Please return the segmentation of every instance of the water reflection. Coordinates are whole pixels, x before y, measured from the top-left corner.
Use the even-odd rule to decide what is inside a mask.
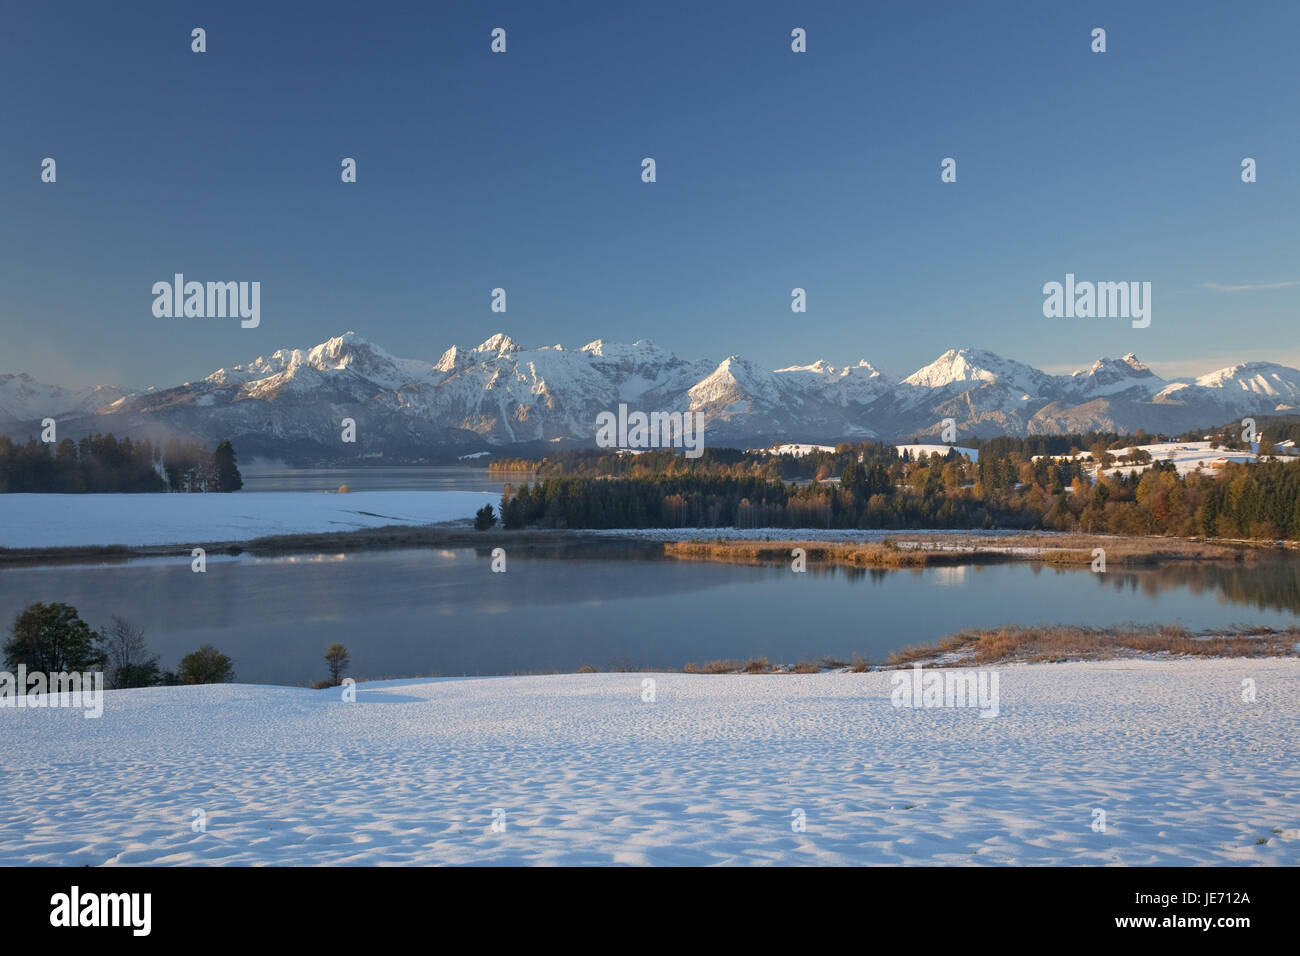
[[[575,669],[584,663],[605,668],[617,661],[643,668],[679,668],[688,661],[764,656],[787,663],[829,656],[883,661],[890,651],[968,628],[1018,624],[1177,624],[1197,630],[1243,625],[1290,626],[1300,614],[1300,560],[1263,560],[1248,564],[1186,564],[1094,574],[1087,569],[1013,563],[897,569],[810,566],[807,574],[793,574],[788,564],[734,565],[664,559],[658,545],[618,541],[580,548],[509,548],[506,574],[491,572],[491,547],[320,554],[270,558],[210,556],[206,574],[192,574],[188,555],[97,566],[0,569],[0,628],[6,628],[23,607],[38,600],[71,602],[94,627],[119,613],[139,625],[166,668],[205,642],[233,656],[240,681],[302,683],[324,675],[323,648],[336,639],[350,647],[357,677],[481,674]]]

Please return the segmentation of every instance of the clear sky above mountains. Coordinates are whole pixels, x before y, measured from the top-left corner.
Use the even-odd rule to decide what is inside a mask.
[[[400,356],[433,356],[503,329],[524,346],[651,338],[690,358],[740,354],[766,367],[864,358],[893,375],[907,375],[950,347],[977,346],[1059,373],[1133,351],[1165,378],[1261,358],[1298,366],[1300,153],[1295,48],[1300,8],[1292,3],[943,3],[887,7],[858,3],[425,3],[360,5],[323,2],[310,7],[36,4],[9,7],[0,44],[5,109],[0,147],[0,371],[27,371],[45,381],[173,384],[286,347],[309,347],[351,328]],[[1152,282],[1152,325],[1136,330],[1124,319],[1045,319],[1042,286],[1069,273],[1088,280]],[[244,330],[237,319],[156,319],[150,286],[177,273],[198,281],[260,281],[261,325]],[[790,312],[791,288],[807,289],[807,314]],[[342,157],[357,158],[358,182],[340,182]],[[507,29],[507,53],[489,52],[492,28]],[[942,158],[957,159],[957,183],[940,183]],[[792,28],[806,28],[808,53],[790,52]],[[191,53],[190,30],[207,29],[207,53]],[[1107,29],[1107,53],[1090,52],[1092,28]],[[42,158],[57,159],[57,183],[40,181]],[[493,288],[507,289],[508,312],[490,312]],[[657,160],[657,183],[641,182],[642,157]],[[1241,182],[1242,158],[1257,160],[1258,182]]]

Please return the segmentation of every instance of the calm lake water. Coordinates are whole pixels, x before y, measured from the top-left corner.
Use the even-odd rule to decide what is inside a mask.
[[[232,656],[239,681],[300,684],[326,675],[322,652],[332,640],[348,645],[355,677],[498,674],[516,671],[574,670],[581,665],[677,668],[688,662],[767,655],[775,664],[857,654],[881,663],[890,651],[971,627],[1064,623],[1103,626],[1130,622],[1180,624],[1195,630],[1239,624],[1292,625],[1300,612],[1300,561],[1269,561],[1249,567],[1201,565],[1104,574],[1023,564],[874,571],[833,569],[794,575],[787,567],[735,566],[651,558],[649,551],[626,545],[577,557],[509,556],[507,573],[493,574],[487,549],[415,550],[268,558],[210,556],[205,575],[190,572],[189,558],[147,559],[116,565],[0,569],[0,622],[7,625],[24,606],[37,600],[71,602],[92,626],[104,625],[115,612],[141,626],[165,669],[205,642]]]

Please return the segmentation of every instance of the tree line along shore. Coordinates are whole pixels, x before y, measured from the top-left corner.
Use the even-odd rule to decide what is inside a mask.
[[[24,443],[15,443],[7,435],[0,435],[0,493],[78,493],[234,492],[243,487],[235,450],[229,440],[221,440],[210,452],[197,442],[173,438],[156,445],[149,440],[118,439],[111,433],[83,437],[77,441],[66,437],[56,444],[31,437]]]
[[[1110,471],[1093,480],[1080,459],[1024,458],[1018,451],[971,460],[957,453],[899,456],[891,445],[840,446],[827,464],[835,477],[801,483],[753,471],[751,461],[689,463],[639,477],[582,475],[543,478],[515,487],[507,484],[500,506],[500,520],[505,529],[780,528],[886,530],[959,529],[1079,532],[1130,536],[1204,537],[1266,541],[1300,540],[1300,466],[1288,461],[1263,461],[1181,473],[1171,462],[1153,461],[1139,469]]]

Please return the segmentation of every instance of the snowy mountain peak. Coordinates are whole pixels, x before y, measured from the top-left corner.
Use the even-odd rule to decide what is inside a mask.
[[[389,354],[354,332],[350,331],[330,339],[309,350],[305,357],[306,362],[316,369],[343,368],[371,359],[382,358],[392,359]],[[299,351],[295,349],[294,356],[300,355]]]
[[[454,345],[446,349],[438,361],[434,366],[435,370],[443,372],[453,372],[460,366],[472,360],[472,356],[462,349]]]
[[[836,367],[824,360],[820,359],[808,365],[797,365],[776,369],[777,373],[807,372],[819,375],[831,375],[835,374],[839,371]]]
[[[627,367],[636,367],[676,359],[671,353],[649,340],[639,340],[632,344],[614,343],[602,339],[598,339],[582,347],[580,353],[610,363],[614,363]]]
[[[299,381],[305,376],[310,381],[316,373],[349,373],[357,380],[395,389],[412,382],[429,379],[432,369],[427,363],[395,357],[351,330],[308,349],[280,349],[267,356],[261,356],[246,365],[218,369],[203,380],[204,384],[221,387],[241,386],[245,397],[264,398],[287,389],[302,391],[311,387]]]
[[[48,417],[58,417],[65,414],[91,412],[111,404],[127,394],[124,390],[113,386],[97,385],[78,388],[69,388],[37,382],[27,373],[0,374],[0,419],[19,420],[33,420]]]
[[[1300,398],[1300,371],[1273,362],[1248,362],[1220,369],[1197,378],[1194,384],[1207,388],[1217,388],[1248,392],[1254,395],[1267,397],[1293,404]]]
[[[1267,361],[1235,365],[1197,378],[1165,383],[1132,354],[1097,361],[1072,375],[1052,375],[980,348],[950,349],[899,383],[880,373],[865,358],[844,367],[822,360],[772,371],[731,353],[723,361],[685,360],[648,340],[629,344],[596,339],[576,351],[559,345],[525,349],[501,332],[476,347],[452,346],[435,363],[395,357],[354,332],[345,332],[306,349],[284,349],[193,382],[132,394],[109,388],[71,390],[38,384],[25,374],[0,375],[0,419],[24,426],[45,416],[80,416],[68,430],[156,433],[159,428],[235,441],[243,453],[283,459],[331,460],[339,456],[336,423],[344,416],[367,416],[366,446],[344,452],[420,460],[520,442],[592,441],[592,421],[621,402],[647,411],[696,409],[704,414],[711,441],[719,447],[773,440],[822,443],[934,433],[944,419],[956,419],[960,433],[1024,435],[1145,428],[1175,432],[1300,406],[1300,371]]]
[[[1004,382],[1015,386],[1020,380],[1043,374],[1021,363],[1006,359],[994,353],[982,349],[964,348],[948,350],[932,363],[918,370],[903,380],[905,384],[930,388],[939,388],[955,383],[980,382]]]
[[[521,347],[505,333],[496,333],[476,347],[468,349],[453,345],[445,350],[440,358],[433,366],[433,370],[444,373],[453,373],[479,362],[522,351]],[[558,345],[554,349],[561,350]]]
[[[721,361],[712,373],[702,383],[712,381],[726,381],[744,384],[746,380],[762,373],[749,362],[736,355],[731,355]]]
[[[860,359],[856,365],[844,366],[837,366],[825,360],[820,359],[810,364],[790,366],[775,370],[777,374],[794,373],[807,373],[811,375],[829,378],[846,378],[853,375],[864,375],[868,377],[883,377],[883,373],[874,368],[866,359]]]
[[[474,349],[474,353],[488,353],[498,355],[513,352],[521,351],[521,347],[508,336],[503,333],[496,333],[490,337]]]
[[[755,399],[776,401],[780,394],[776,374],[762,369],[736,355],[731,355],[718,364],[713,372],[689,389],[692,406],[725,404],[748,401]]]
[[[1070,384],[1093,397],[1118,394],[1133,389],[1139,389],[1152,394],[1168,384],[1155,375],[1130,352],[1120,359],[1100,358],[1086,371],[1076,371],[1070,377]]]

